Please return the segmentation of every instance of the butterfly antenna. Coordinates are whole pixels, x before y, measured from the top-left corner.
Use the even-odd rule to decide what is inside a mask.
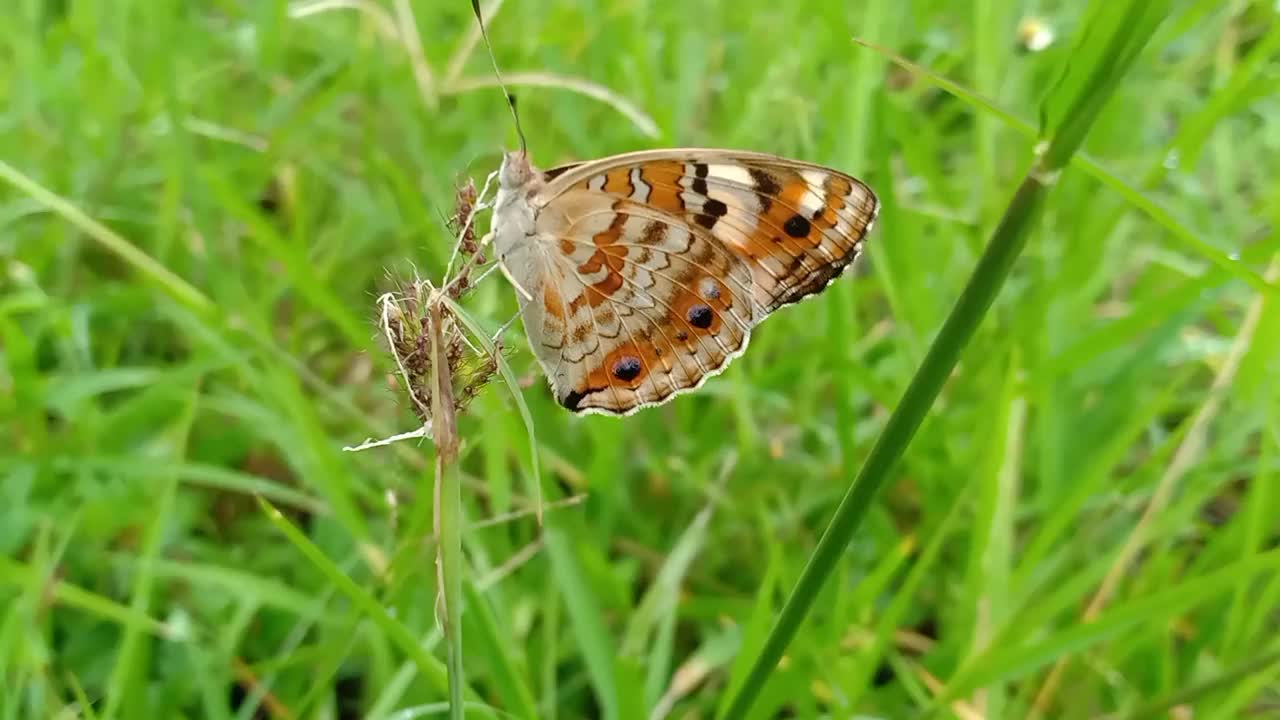
[[[471,4],[476,18],[497,79],[511,111],[519,140],[521,152],[527,154],[527,145],[516,107],[515,97],[510,93],[506,86],[496,60],[491,43],[488,38],[478,0],[472,0]]]

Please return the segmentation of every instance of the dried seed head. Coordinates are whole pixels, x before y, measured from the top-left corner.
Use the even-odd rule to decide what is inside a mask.
[[[477,197],[477,190],[473,180],[469,179],[457,188],[455,194],[455,211],[450,220],[450,227],[457,237],[464,255],[473,255],[478,248],[476,241],[473,215],[476,209]]]
[[[396,366],[395,384],[405,389],[414,411],[423,422],[422,428],[378,441],[370,440],[350,450],[359,450],[415,437],[432,437],[435,430],[432,415],[433,402],[440,402],[451,391],[455,411],[463,411],[497,372],[500,355],[509,351],[495,340],[492,353],[484,349],[490,345],[487,339],[468,337],[451,308],[457,306],[448,301],[476,285],[469,272],[485,261],[475,227],[476,212],[487,207],[484,202],[496,172],[486,180],[483,193],[477,193],[475,183],[469,180],[458,187],[455,196],[455,209],[448,222],[456,241],[455,252],[463,258],[455,276],[446,278],[442,290],[423,280],[401,283],[395,292],[385,294],[380,300],[378,323]],[[447,428],[454,423],[451,418],[440,418],[441,439],[451,435]],[[444,347],[433,347],[433,338],[439,338]],[[449,260],[449,273],[455,266],[455,257]],[[438,383],[448,377],[449,387]],[[434,397],[433,387],[442,397]],[[448,367],[433,367],[437,362]]]
[[[456,299],[472,287],[470,272],[475,266],[484,262],[480,244],[477,240],[475,222],[479,199],[474,181],[469,179],[464,183],[458,186],[455,193],[455,209],[449,220],[449,226],[456,237],[457,247],[457,254],[461,256],[462,262],[457,276],[448,282],[447,288],[450,296]]]
[[[427,282],[415,282],[402,287],[400,291],[383,297],[382,322],[384,335],[416,414],[425,422],[429,422],[432,397],[432,321],[431,304],[443,302],[437,290]],[[462,411],[497,372],[497,359],[482,349],[480,344],[469,342],[456,318],[447,305],[441,305],[441,336],[445,344],[444,358],[449,367],[444,369],[452,380],[456,410]],[[506,352],[499,343],[499,352]]]

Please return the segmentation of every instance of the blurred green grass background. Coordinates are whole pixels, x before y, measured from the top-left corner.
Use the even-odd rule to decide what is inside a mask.
[[[515,134],[492,78],[466,2],[339,3],[10,0],[0,18],[0,484],[0,717],[410,718],[443,714],[443,686],[278,531],[253,497],[266,497],[438,659],[429,443],[343,454],[342,446],[412,428],[416,421],[386,377],[393,369],[376,336],[374,299],[405,276],[439,274],[452,247],[443,223],[460,177],[484,178]],[[1179,1],[1085,144],[1094,173],[1068,169],[1016,273],[756,706],[756,717],[1029,717],[1038,696],[1047,718],[1280,715],[1280,489],[1280,303],[1216,265],[1191,237],[1263,274],[1275,265],[1280,207],[1280,19],[1272,2]],[[825,523],[959,291],[1033,152],[1028,137],[850,41],[866,37],[965,85],[1029,122],[1069,54],[1083,4],[1002,0],[833,3],[623,0],[554,4],[507,0],[490,23],[494,49],[507,74],[546,73],[608,87],[652,120],[657,135],[608,104],[561,87],[515,86],[534,158],[541,166],[647,147],[698,145],[755,149],[829,164],[867,179],[885,206],[858,273],[761,325],[747,354],[698,393],[624,420],[574,417],[554,404],[516,327],[506,336],[532,412],[549,496],[587,499],[548,511],[545,531],[529,515],[530,442],[510,397],[494,384],[461,419],[467,519],[464,547],[469,567],[463,637],[475,717],[712,717],[733,677],[739,678]],[[512,289],[495,277],[466,301],[494,329],[515,312]],[[1041,53],[1020,50],[1019,23],[1036,16],[1060,38]],[[938,693],[957,685],[977,688],[940,704]]]

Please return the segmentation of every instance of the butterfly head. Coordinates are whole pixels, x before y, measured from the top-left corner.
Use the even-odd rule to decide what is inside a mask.
[[[499,172],[499,184],[501,189],[513,190],[530,186],[534,181],[538,174],[530,162],[527,151],[523,149],[505,153]]]

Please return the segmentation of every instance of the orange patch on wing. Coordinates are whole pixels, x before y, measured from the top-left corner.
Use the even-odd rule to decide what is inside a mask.
[[[679,288],[670,300],[670,308],[667,316],[669,324],[676,329],[686,331],[690,336],[704,334],[714,334],[719,332],[722,322],[722,314],[726,309],[727,290],[716,281],[719,298],[709,298],[698,292],[699,286],[705,278],[694,278],[688,289]]]
[[[630,196],[633,190],[629,175],[630,175],[630,168],[626,167],[621,167],[610,171],[606,174],[605,183],[603,189],[606,193],[618,195],[625,197]]]
[[[610,386],[635,390],[639,387],[653,370],[666,371],[667,365],[661,357],[661,352],[652,344],[640,344],[630,341],[620,345],[605,355],[602,363],[591,370],[585,379],[585,388],[579,390],[605,391]]]
[[[853,187],[852,183],[846,178],[839,175],[832,174],[828,178],[826,185],[826,189],[828,193],[836,195],[842,198],[846,197],[852,193]]]
[[[830,175],[824,184],[824,206],[822,212],[813,221],[819,228],[825,230],[833,228],[837,225],[840,210],[845,209],[846,205],[845,199],[852,190],[852,186],[847,179],[836,175]]]
[[[607,229],[594,235],[591,241],[598,247],[605,247],[614,245],[621,237],[628,216],[618,211]],[[616,213],[619,204],[615,202],[613,207]]]
[[[589,286],[587,293],[587,301],[592,308],[598,307],[609,299],[623,284],[623,278],[620,272],[610,270],[603,279]]]
[[[650,187],[650,193],[645,204],[682,217],[686,206],[680,196],[681,189],[679,181],[684,175],[684,163],[676,161],[657,161],[640,166],[641,180]]]
[[[802,178],[797,178],[795,182],[788,183],[784,188],[781,195],[783,203],[790,206],[776,208],[781,221],[779,225],[786,231],[786,223],[792,221],[793,217],[801,218],[808,229],[807,233],[800,236],[793,235],[789,232],[785,233],[799,241],[807,242],[809,246],[817,246],[821,242],[823,235],[820,230],[816,229],[808,216],[803,210],[803,200],[810,191],[808,183]]]
[[[785,229],[789,220],[799,212],[803,218],[802,201],[808,189],[808,183],[797,173],[787,173],[785,177],[779,178],[781,188],[770,200],[767,211],[759,217],[755,230],[748,237],[746,247],[741,248],[741,252],[750,258],[773,256],[779,258],[785,266],[790,266],[795,259],[810,253],[810,247],[818,243],[810,240],[815,234],[820,241],[821,233],[810,228],[808,235],[797,238],[789,234]]]
[[[600,306],[624,285],[622,270],[625,260],[625,250],[614,247],[605,247],[596,250],[587,262],[576,269],[583,275],[595,274],[602,269],[606,270],[605,276],[589,286],[585,294],[586,300],[592,308]],[[571,311],[576,311],[578,303],[576,299],[570,306]]]
[[[562,297],[558,290],[553,283],[545,283],[543,291],[543,304],[545,312],[561,321],[565,321],[565,309]]]
[[[621,273],[626,261],[627,249],[616,244],[622,235],[628,215],[618,213],[607,229],[593,236],[592,241],[597,249],[588,260],[577,268],[579,273],[586,275],[597,273],[603,268],[607,268],[606,276],[589,287],[593,292],[587,292],[587,300],[592,308],[602,304],[625,283]]]
[[[596,250],[588,259],[587,261],[577,267],[577,271],[581,274],[588,275],[598,272],[605,265],[606,259],[604,253],[600,250]]]
[[[780,179],[780,189],[772,200],[767,211],[759,220],[756,230],[749,236],[747,247],[740,250],[749,257],[774,256],[794,273],[803,274],[814,272],[829,261],[825,253],[815,252],[828,236],[829,232],[838,225],[840,214],[847,206],[846,198],[854,188],[847,178],[834,174],[828,175],[821,188],[811,188],[806,180],[797,173],[788,173]],[[815,214],[804,212],[806,194],[814,192],[822,194],[823,208]],[[844,257],[854,246],[853,238],[829,248],[837,257]],[[802,230],[800,234],[793,234],[797,229]]]

